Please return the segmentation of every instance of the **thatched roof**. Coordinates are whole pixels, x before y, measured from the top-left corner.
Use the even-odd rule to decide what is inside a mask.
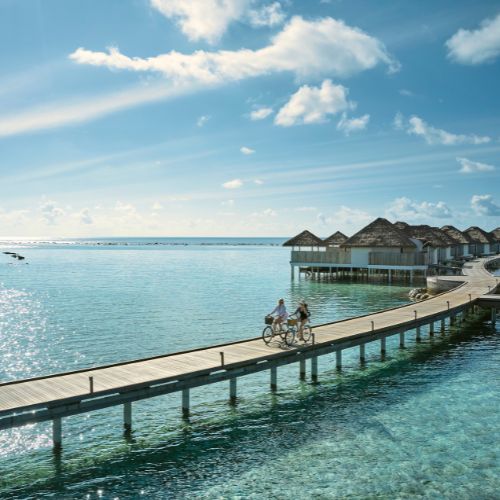
[[[327,238],[323,240],[323,243],[327,246],[333,246],[340,245],[349,239],[346,235],[339,231],[338,231],[333,234]]]
[[[466,234],[455,227],[451,225],[446,225],[441,227],[441,231],[447,234],[450,238],[454,240],[455,244],[467,244],[471,242],[471,238]]]
[[[445,232],[440,229],[439,227],[435,227],[433,226],[432,228],[434,232],[440,236],[447,244],[447,246],[452,246],[456,244],[455,240]]]
[[[378,218],[369,224],[347,240],[345,243],[341,244],[342,247],[382,247],[415,248],[416,246],[405,234],[386,219],[382,218]]]
[[[323,240],[306,229],[299,234],[282,244],[284,246],[310,247],[313,246],[324,246]]]
[[[450,245],[449,241],[445,234],[440,231],[439,229],[437,230],[428,225],[407,225],[403,230],[407,237],[421,240],[425,243],[431,246],[436,247],[446,247]]]
[[[394,227],[395,226],[399,229],[403,231],[409,226],[409,224],[403,221],[398,221],[394,223]]]
[[[500,242],[500,227],[497,227],[497,228],[491,231],[490,234],[496,242]]]
[[[494,243],[495,241],[489,232],[488,233],[480,228],[476,226],[472,226],[464,231],[471,239],[473,244],[474,243],[484,244],[489,243]]]

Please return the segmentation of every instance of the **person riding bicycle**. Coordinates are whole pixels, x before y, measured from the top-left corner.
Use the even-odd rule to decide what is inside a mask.
[[[298,339],[304,341],[303,332],[304,327],[309,320],[310,316],[310,312],[309,312],[307,303],[304,301],[300,301],[297,310],[292,314],[298,317],[300,323],[298,330]]]
[[[284,299],[280,298],[278,304],[274,309],[268,316],[272,316],[274,317],[272,325],[274,330],[276,330],[276,327],[281,328],[282,322],[287,320],[288,316],[288,313],[286,309]]]

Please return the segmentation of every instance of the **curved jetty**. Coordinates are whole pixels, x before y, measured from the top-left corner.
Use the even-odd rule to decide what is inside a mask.
[[[285,349],[276,344],[265,346],[260,337],[240,341],[93,368],[4,383],[0,384],[0,430],[32,423],[53,420],[53,448],[60,449],[62,441],[62,417],[123,404],[125,432],[130,432],[132,424],[132,402],[178,391],[182,391],[182,414],[189,415],[189,389],[228,379],[230,401],[236,400],[237,377],[266,370],[270,371],[271,390],[277,389],[277,367],[299,362],[301,379],[306,377],[306,360],[311,359],[311,379],[316,382],[318,375],[318,356],[335,352],[338,369],[342,363],[342,350],[356,346],[360,347],[360,361],[364,361],[366,343],[380,340],[381,354],[385,353],[387,336],[399,335],[401,348],[405,341],[405,332],[416,330],[416,340],[421,340],[421,327],[429,324],[429,334],[433,335],[436,322],[443,330],[447,319],[451,325],[461,320],[478,306],[491,308],[492,323],[496,318],[496,309],[500,308],[500,296],[494,295],[500,281],[485,269],[486,264],[500,257],[478,259],[465,265],[462,276],[439,277],[453,289],[430,299],[400,307],[313,327],[313,343]]]

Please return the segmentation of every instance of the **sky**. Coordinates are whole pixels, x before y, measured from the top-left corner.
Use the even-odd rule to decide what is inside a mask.
[[[462,229],[476,224],[490,231],[500,225],[500,10],[499,1],[427,0],[278,0],[0,0],[0,237],[207,236],[291,236],[306,228],[323,237],[340,230],[350,236],[376,217],[437,226],[452,224]]]

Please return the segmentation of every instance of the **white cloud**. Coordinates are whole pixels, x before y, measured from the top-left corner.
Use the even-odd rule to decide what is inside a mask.
[[[251,112],[250,115],[251,120],[255,121],[257,120],[261,120],[267,118],[273,111],[273,109],[268,107],[262,107]]]
[[[196,123],[198,127],[203,127],[211,117],[208,115],[203,115],[198,118]]]
[[[278,215],[276,211],[270,208],[268,208],[260,212],[253,212],[250,217],[261,218],[266,218],[275,217]]]
[[[223,187],[227,189],[236,189],[242,187],[244,183],[243,182],[241,179],[233,179],[235,180],[228,181],[222,184],[222,188]]]
[[[436,144],[447,145],[471,144],[475,145],[484,144],[490,142],[491,138],[487,136],[480,136],[473,134],[456,134],[448,132],[444,130],[433,127],[417,116],[411,116],[406,124],[402,113],[397,113],[394,119],[394,125],[396,129],[405,130],[409,134],[421,137],[430,145]]]
[[[44,222],[49,225],[53,225],[57,223],[60,218],[65,215],[64,210],[59,207],[54,201],[48,200],[44,200],[41,204],[39,208]]]
[[[478,173],[482,172],[495,171],[495,166],[487,164],[473,161],[463,157],[457,157],[456,160],[461,166],[460,173],[468,174],[471,173]]]
[[[187,86],[183,88],[178,87],[156,86],[142,86],[122,91],[78,100],[73,102],[65,101],[54,102],[35,108],[0,117],[0,137],[53,128],[68,124],[85,122],[117,111],[138,105],[177,96],[193,89]]]
[[[283,12],[281,4],[278,2],[274,2],[271,4],[263,6],[259,9],[250,10],[248,14],[249,20],[251,25],[255,27],[272,27],[283,23],[286,17],[285,13]]]
[[[365,211],[358,209],[354,209],[343,205],[330,216],[327,216],[322,213],[317,214],[316,219],[321,226],[334,226],[340,230],[347,230],[352,233],[355,228],[359,228],[364,225],[373,220],[373,216]]]
[[[125,214],[135,214],[137,211],[135,206],[129,203],[124,203],[120,201],[117,201],[115,205],[115,211]]]
[[[154,211],[158,211],[163,209],[164,208],[162,204],[158,201],[154,203],[151,208]]]
[[[264,181],[260,179],[255,179],[254,182],[256,185],[263,185],[264,183]]]
[[[312,206],[302,206],[304,207],[299,207],[295,208],[295,211],[300,212],[312,212],[317,210],[317,208]]]
[[[236,51],[224,50],[213,52],[198,50],[191,54],[183,54],[175,51],[149,58],[131,57],[121,54],[117,48],[109,48],[107,52],[95,52],[80,47],[69,56],[75,63],[125,70],[160,73],[175,83],[197,82],[205,85],[224,84],[233,81],[285,71],[293,72],[299,78],[328,76],[345,77],[373,68],[379,64],[386,64],[391,72],[397,70],[398,65],[388,53],[385,47],[380,41],[357,28],[348,26],[342,22],[329,17],[313,21],[308,21],[295,15],[273,39],[270,44],[258,50],[242,49]]]
[[[250,155],[255,153],[255,150],[245,146],[243,146],[240,148],[240,152],[245,155]]]
[[[327,121],[328,115],[333,115],[342,111],[353,108],[354,104],[347,100],[348,89],[341,85],[335,85],[328,79],[323,81],[320,87],[311,87],[307,85],[302,86],[279,111],[274,120],[276,125],[285,126],[290,126],[300,124],[304,124],[321,123]]]
[[[81,211],[76,214],[81,223],[86,224],[88,225],[93,224],[93,219],[88,208],[83,208]]]
[[[229,200],[222,201],[221,204],[223,206],[234,206],[234,202],[235,203],[233,199],[229,199]]]
[[[400,95],[407,97],[413,97],[414,95],[415,94],[411,91],[407,89],[400,89],[399,92]]]
[[[195,41],[203,39],[210,43],[216,43],[224,33],[230,23],[239,19],[244,15],[246,9],[250,3],[250,0],[151,0],[151,5],[161,13],[168,18],[176,19],[183,33],[190,39]]]
[[[500,54],[500,13],[493,19],[487,19],[482,22],[480,28],[472,31],[463,29],[458,30],[446,43],[448,50],[448,57],[452,60],[459,63],[469,65],[475,65],[491,61],[497,58]]]
[[[491,195],[474,195],[471,200],[471,207],[476,214],[480,216],[500,216],[500,205],[494,202]]]
[[[452,217],[452,213],[448,206],[442,201],[435,203],[424,201],[420,203],[414,201],[406,197],[399,197],[392,201],[386,209],[386,217],[395,220],[409,220],[409,221],[421,219],[436,218],[440,219]]]
[[[345,135],[349,135],[351,132],[365,129],[370,119],[370,115],[366,114],[358,118],[354,118],[348,119],[346,113],[343,113],[341,118],[337,125],[337,130],[343,131]]]

